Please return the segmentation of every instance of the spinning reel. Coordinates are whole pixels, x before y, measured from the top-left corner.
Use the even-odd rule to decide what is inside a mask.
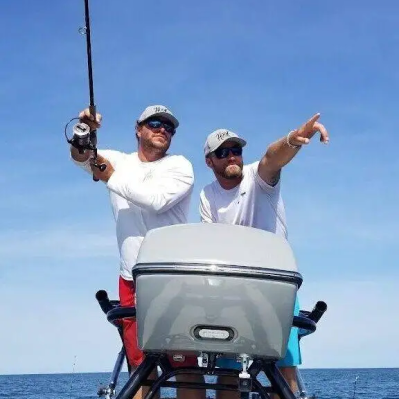
[[[93,155],[92,158],[93,160],[92,165],[97,168],[102,172],[106,169],[106,165],[97,163],[97,137],[96,130],[91,130],[88,124],[82,122],[76,123],[73,127],[73,134],[72,138],[68,138],[67,134],[67,130],[70,123],[75,120],[79,120],[79,118],[72,118],[67,124],[64,131],[67,142],[78,150],[79,154],[83,154],[86,150],[92,151]],[[97,178],[93,180],[98,181]]]

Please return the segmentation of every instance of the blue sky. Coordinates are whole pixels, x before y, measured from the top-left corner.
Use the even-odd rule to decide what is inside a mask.
[[[397,109],[399,92],[398,51],[399,4],[393,0],[377,3],[369,1],[269,2],[254,0],[185,2],[176,0],[151,2],[91,0],[95,96],[98,109],[105,117],[99,136],[99,147],[131,151],[136,149],[133,126],[138,115],[149,104],[166,104],[182,122],[173,143],[172,152],[183,154],[193,162],[196,178],[190,221],[198,221],[198,191],[213,178],[203,161],[202,150],[205,138],[212,130],[226,126],[249,140],[244,154],[246,163],[260,159],[270,142],[279,138],[317,112],[330,133],[330,143],[327,147],[314,140],[282,171],[283,193],[287,211],[289,236],[305,281],[300,291],[301,307],[308,308],[322,298],[330,307],[316,334],[302,341],[304,367],[397,367],[399,326],[395,312],[399,297],[398,247],[399,215]],[[17,373],[71,372],[76,355],[75,371],[108,371],[119,349],[119,337],[99,311],[93,296],[98,289],[107,289],[114,298],[117,293],[118,260],[113,221],[106,189],[71,164],[63,134],[64,124],[88,104],[85,40],[77,31],[84,23],[83,0],[54,1],[3,1],[1,14],[0,121],[3,140],[0,209],[0,319],[0,374]]]

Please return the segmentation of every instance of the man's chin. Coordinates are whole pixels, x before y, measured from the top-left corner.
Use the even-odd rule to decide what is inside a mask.
[[[226,178],[231,179],[241,177],[242,173],[242,169],[237,165],[229,165],[225,170],[225,174]]]
[[[169,147],[169,143],[167,141],[163,140],[153,140],[152,143],[153,148],[154,148],[160,151],[167,151]]]

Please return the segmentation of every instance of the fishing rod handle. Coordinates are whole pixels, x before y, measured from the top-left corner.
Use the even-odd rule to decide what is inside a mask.
[[[98,168],[101,172],[105,171],[106,167],[106,164],[97,164],[96,160],[97,158],[97,147],[96,149],[97,143],[97,129],[95,129],[91,131],[91,142],[95,149],[94,164],[94,166]],[[96,107],[94,104],[90,104],[89,108],[90,114],[94,118],[94,122],[98,122],[96,120]],[[93,181],[98,181],[100,180],[93,176]]]

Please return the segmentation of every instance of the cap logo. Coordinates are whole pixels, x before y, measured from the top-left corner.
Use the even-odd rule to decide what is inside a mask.
[[[154,112],[159,113],[169,113],[169,110],[165,107],[160,107],[158,106],[154,108]]]
[[[226,129],[226,131],[218,133],[216,136],[219,141],[222,141],[225,137],[229,137],[230,135],[228,131]]]

